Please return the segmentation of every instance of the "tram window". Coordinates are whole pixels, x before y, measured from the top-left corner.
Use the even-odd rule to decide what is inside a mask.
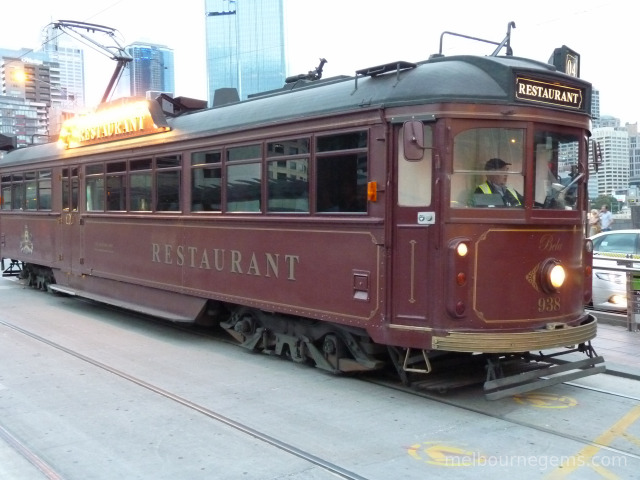
[[[535,133],[534,147],[535,167],[534,206],[538,208],[569,210],[575,209],[578,204],[578,196],[580,192],[578,185],[584,176],[580,176],[578,167],[579,163],[580,150],[584,146],[577,135],[548,131],[539,131]]]
[[[105,197],[104,178],[102,175],[87,177],[86,182],[86,197],[87,211],[104,211],[104,195]]]
[[[25,184],[24,182],[24,192],[25,196],[24,201],[24,208],[27,210],[37,210],[37,187],[36,172],[26,172],[24,175]]]
[[[524,183],[523,169],[524,153],[524,129],[492,128],[476,128],[463,131],[454,137],[453,164],[453,173],[451,177],[450,204],[452,208],[485,207],[524,206],[522,195]],[[496,165],[502,165],[500,176],[506,176],[506,192],[503,197],[496,189],[491,182],[493,178],[488,178],[487,171],[495,171]],[[502,200],[507,197],[509,201]],[[489,197],[484,197],[488,192]]]
[[[173,155],[171,156],[164,156],[156,158],[156,168],[162,168],[179,167],[181,162],[181,157],[178,155]]]
[[[221,161],[221,151],[209,151],[207,152],[196,152],[191,155],[191,165],[194,166],[198,165],[215,164],[219,164]]]
[[[398,204],[401,206],[427,206],[431,204],[432,168],[432,129],[429,125],[425,125],[424,130],[424,143],[425,147],[422,159],[417,161],[413,160],[406,160],[404,156],[404,146],[403,141],[399,141],[398,170]],[[403,138],[402,134],[399,138]]]
[[[317,158],[316,192],[317,190],[316,207],[317,212],[350,212],[361,213],[366,212],[367,207],[366,200],[366,191],[368,174],[367,167],[367,155],[362,153]]]
[[[38,208],[41,210],[50,210],[51,208],[52,173],[51,170],[44,170],[38,172]]]
[[[270,161],[267,166],[268,184],[268,203],[267,208],[269,212],[309,212],[308,160],[306,159],[293,159]]]
[[[156,173],[157,199],[157,211],[178,211],[180,208],[180,170],[170,170],[168,171],[160,171]]]
[[[217,151],[196,152],[191,155],[191,163],[193,166],[191,173],[191,211],[221,211],[221,198],[222,176],[221,162],[222,156],[221,151]]]
[[[108,175],[106,178],[106,206],[108,211],[122,211],[126,210],[126,198],[125,175]]]
[[[256,162],[245,164],[229,165],[227,168],[227,181],[226,185],[227,201],[227,211],[236,212],[261,212],[261,163]]]
[[[244,160],[261,158],[262,155],[261,146],[260,144],[256,144],[252,145],[248,145],[237,147],[227,149],[227,161],[237,161]]]
[[[78,211],[78,196],[79,188],[78,169],[76,168],[69,169],[65,168],[62,175],[62,201],[63,210],[68,211]]]
[[[267,157],[271,158],[279,156],[300,155],[309,153],[309,147],[310,143],[308,138],[302,138],[300,139],[290,139],[267,143]]]
[[[150,159],[139,159],[137,160],[131,160],[130,163],[130,170],[132,171],[147,170],[152,168],[152,160]]]
[[[2,184],[1,189],[1,196],[2,204],[1,206],[2,210],[11,210],[12,206],[11,183],[11,175],[2,176],[1,183]]]
[[[136,173],[130,175],[130,198],[131,200],[130,211],[150,211],[151,207],[152,181],[151,172],[147,173]]]
[[[367,146],[367,131],[361,131],[357,132],[353,132],[340,134],[336,134],[328,136],[322,136],[317,138],[316,149],[317,152],[325,152],[343,150],[366,148]]]
[[[126,162],[124,161],[118,161],[120,162],[115,162],[107,163],[106,166],[106,172],[109,173],[125,172],[126,170]]]
[[[105,195],[104,180],[104,164],[95,164],[93,165],[86,165],[85,170],[86,179],[85,186],[85,191],[86,209],[91,212],[100,211],[104,211],[104,199]]]
[[[21,174],[12,174],[12,195],[13,200],[12,207],[15,210],[19,210],[24,209],[24,176]]]

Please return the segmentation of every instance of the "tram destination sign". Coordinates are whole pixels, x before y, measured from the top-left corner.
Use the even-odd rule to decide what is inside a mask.
[[[515,83],[515,98],[520,101],[539,103],[559,107],[579,110],[583,108],[584,102],[584,93],[582,89],[558,83],[518,76],[517,75]]]

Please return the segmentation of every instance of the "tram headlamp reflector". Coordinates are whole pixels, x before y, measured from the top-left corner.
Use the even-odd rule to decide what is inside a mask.
[[[465,257],[468,253],[468,247],[466,243],[462,242],[457,245],[456,249],[456,253],[461,257]]]
[[[549,279],[550,283],[555,289],[559,289],[563,284],[565,280],[566,275],[564,267],[560,265],[556,265],[551,268],[549,275]]]

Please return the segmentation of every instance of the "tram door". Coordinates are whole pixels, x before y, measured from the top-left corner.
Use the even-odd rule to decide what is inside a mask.
[[[424,130],[424,144],[412,152],[408,152],[411,145],[403,144],[403,135],[410,126],[404,124],[399,135],[396,177],[397,181],[394,211],[394,219],[392,307],[392,323],[416,327],[425,326],[428,313],[433,305],[433,299],[428,286],[433,284],[429,267],[429,254],[437,233],[436,213],[434,207],[432,151],[431,147],[432,127],[419,124],[413,126],[416,132]]]
[[[60,229],[58,258],[62,272],[69,274],[79,274],[83,248],[82,247],[81,225],[79,213],[79,184],[78,167],[63,168],[61,179],[62,201],[62,209],[59,224]]]

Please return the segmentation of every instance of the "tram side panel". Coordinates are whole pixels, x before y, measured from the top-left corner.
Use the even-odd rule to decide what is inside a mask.
[[[129,219],[85,218],[83,228],[84,251],[81,272],[70,280],[74,289],[99,291],[102,296],[114,296],[120,303],[145,304],[158,310],[180,310],[175,304],[198,299],[212,299],[282,313],[365,327],[375,323],[382,309],[384,256],[382,225],[355,227],[350,223],[317,225],[306,221],[304,225],[270,226],[245,220],[221,222],[204,219]],[[175,295],[153,296],[153,303],[149,301],[148,294],[153,291]],[[98,279],[104,279],[101,286]]]
[[[3,258],[8,258],[28,263],[51,267],[55,267],[58,263],[57,245],[58,241],[56,233],[59,222],[59,216],[55,215],[30,213],[32,214],[5,214],[1,216],[1,254]]]

